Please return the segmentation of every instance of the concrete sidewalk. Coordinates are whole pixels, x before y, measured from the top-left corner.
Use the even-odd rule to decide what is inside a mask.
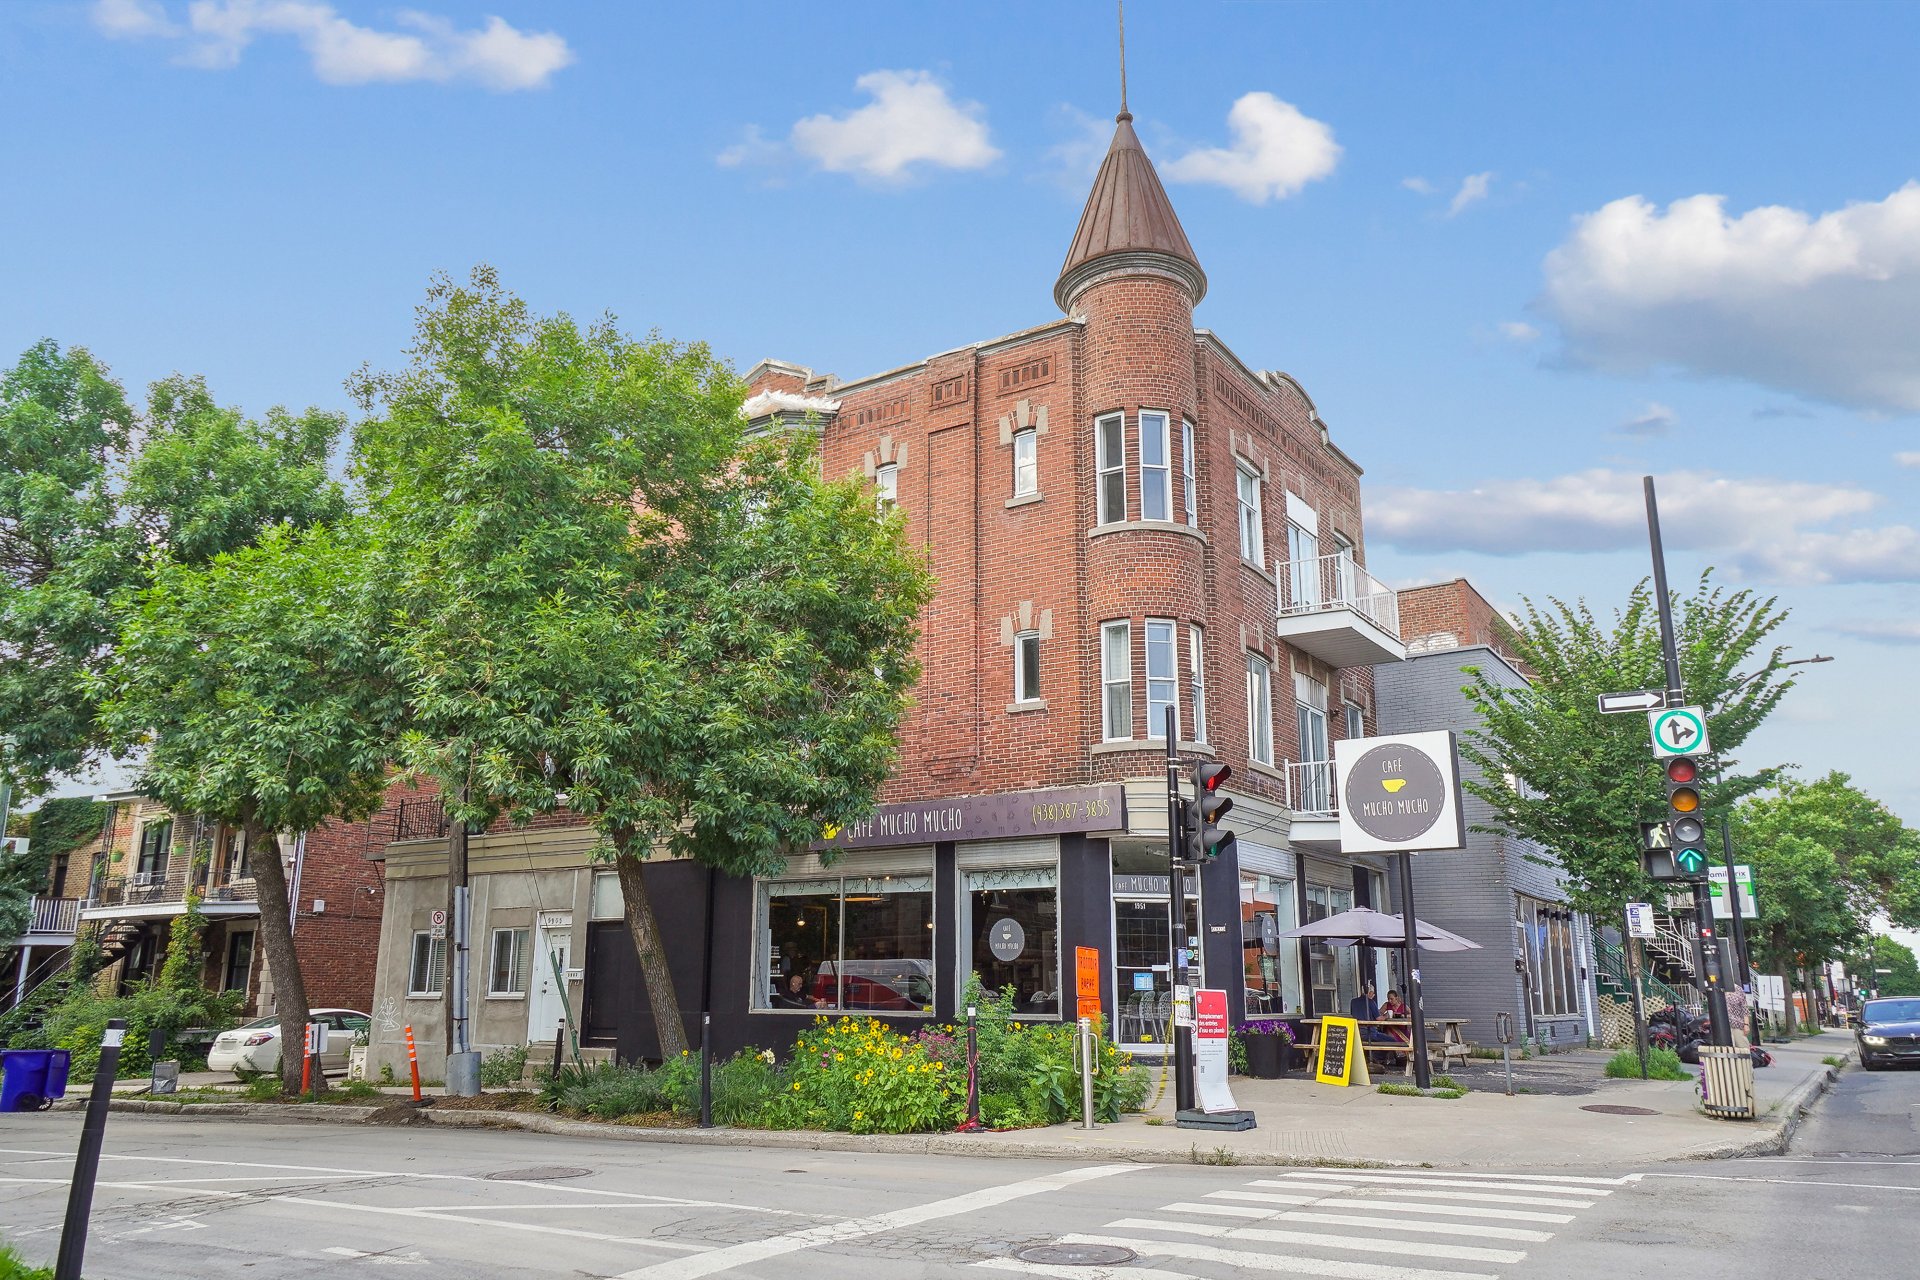
[[[1212,1156],[1221,1162],[1270,1163],[1334,1161],[1445,1166],[1615,1166],[1667,1160],[1758,1154],[1782,1148],[1798,1120],[1798,1111],[1826,1088],[1834,1073],[1821,1057],[1848,1055],[1853,1037],[1843,1032],[1828,1033],[1773,1047],[1774,1065],[1755,1070],[1759,1118],[1751,1122],[1717,1120],[1700,1112],[1697,1078],[1686,1081],[1609,1080],[1599,1075],[1606,1054],[1593,1054],[1594,1092],[1572,1096],[1471,1092],[1459,1099],[1393,1096],[1365,1087],[1324,1086],[1304,1074],[1273,1081],[1236,1078],[1232,1085],[1235,1101],[1256,1113],[1258,1127],[1246,1132],[1224,1132],[1174,1127],[1171,1086],[1154,1111],[1088,1132],[1072,1125],[991,1135],[997,1145],[1074,1143],[1093,1156],[1107,1149],[1164,1150],[1172,1160]],[[1587,1110],[1594,1105],[1642,1108],[1655,1114],[1625,1115]]]
[[[742,1129],[653,1129],[572,1120],[546,1114],[385,1106],[224,1103],[188,1105],[160,1100],[115,1100],[114,1110],[321,1123],[406,1123],[453,1127],[513,1128],[548,1134],[643,1142],[908,1154],[946,1154],[1047,1159],[1262,1165],[1362,1165],[1524,1169],[1633,1167],[1666,1161],[1771,1154],[1784,1149],[1802,1114],[1836,1076],[1822,1056],[1847,1057],[1854,1041],[1845,1032],[1829,1032],[1771,1048],[1775,1065],[1755,1072],[1761,1118],[1751,1122],[1715,1120],[1698,1111],[1697,1081],[1651,1082],[1597,1078],[1605,1055],[1592,1055],[1594,1090],[1580,1095],[1471,1092],[1458,1100],[1384,1095],[1370,1088],[1322,1086],[1305,1075],[1276,1081],[1234,1080],[1235,1100],[1257,1114],[1258,1128],[1236,1133],[1175,1127],[1171,1098],[1162,1096],[1154,1110],[1088,1131],[1075,1125],[975,1134],[881,1135]],[[1587,1110],[1594,1105],[1637,1108],[1650,1114],[1622,1114]],[[71,1097],[62,1108],[82,1105]]]

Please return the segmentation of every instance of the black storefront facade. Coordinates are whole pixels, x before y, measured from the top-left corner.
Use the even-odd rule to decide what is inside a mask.
[[[1075,1017],[1075,963],[1079,947],[1098,952],[1102,1009],[1111,1035],[1136,1052],[1155,1053],[1164,1042],[1169,997],[1165,804],[1148,785],[1115,783],[881,806],[874,818],[793,860],[779,877],[721,877],[689,862],[659,863],[647,869],[691,1043],[697,1043],[703,1003],[710,1012],[714,1052],[725,1056],[747,1046],[784,1052],[814,1016],[870,1016],[902,1029],[960,1021],[968,974],[977,972],[985,989],[1012,989],[1015,1016],[1046,1022]],[[610,907],[588,927],[582,1039],[626,1061],[659,1056],[656,1026],[626,927]],[[1189,899],[1189,922],[1201,941],[1206,971],[1237,976],[1242,966],[1238,867],[1223,860],[1204,869]],[[1238,976],[1225,985],[1242,1015]]]

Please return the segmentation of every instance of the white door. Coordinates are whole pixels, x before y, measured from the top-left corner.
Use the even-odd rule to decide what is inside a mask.
[[[530,1042],[550,1044],[557,1028],[566,1016],[562,983],[570,962],[571,924],[557,927],[540,926],[536,931],[529,999],[527,1036]]]

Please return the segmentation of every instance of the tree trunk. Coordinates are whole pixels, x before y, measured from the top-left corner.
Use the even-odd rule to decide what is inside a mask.
[[[257,851],[252,861],[260,917],[259,934],[274,981],[275,1007],[281,1048],[280,1065],[283,1090],[290,1095],[300,1088],[309,1004],[294,942],[288,885],[277,841],[264,825],[250,819],[243,823],[249,847]],[[312,1084],[315,1094],[325,1091],[324,1073],[316,1070]]]
[[[630,830],[614,832],[614,844],[617,851],[615,864],[622,892],[625,919],[638,956],[644,984],[653,1014],[663,1061],[675,1058],[689,1048],[670,967],[661,939],[658,924],[644,881],[642,860],[628,851],[634,836]]]
[[[446,1052],[450,1054],[455,1050],[455,1017],[467,1014],[470,1010],[455,1010],[453,1002],[455,984],[452,980],[453,966],[465,963],[467,957],[457,953],[456,922],[458,918],[456,900],[459,889],[467,886],[469,878],[468,854],[469,832],[465,821],[454,819],[448,825],[448,866],[446,907],[447,935],[445,943],[446,960],[443,981],[444,1040]],[[471,990],[467,989],[468,1001],[471,1005]]]
[[[1779,973],[1785,1006],[1782,1016],[1782,1035],[1791,1036],[1797,1031],[1797,1020],[1793,1012],[1795,989],[1793,974],[1793,966],[1790,960],[1782,959],[1779,964]]]

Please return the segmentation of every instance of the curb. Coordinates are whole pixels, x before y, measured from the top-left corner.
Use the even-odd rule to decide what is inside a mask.
[[[1729,1159],[1782,1155],[1786,1152],[1806,1113],[1838,1078],[1838,1068],[1822,1064],[1819,1070],[1800,1082],[1782,1099],[1767,1126],[1771,1130],[1743,1141],[1734,1142],[1672,1158],[1678,1160]]]

